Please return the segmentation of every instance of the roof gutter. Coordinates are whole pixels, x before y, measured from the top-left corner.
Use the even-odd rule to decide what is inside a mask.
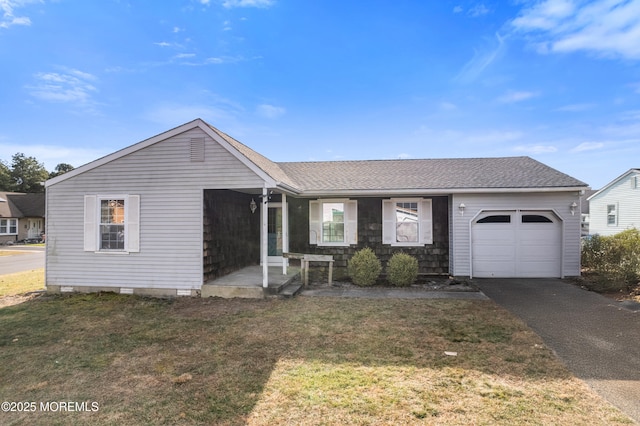
[[[405,189],[373,190],[324,190],[300,191],[299,194],[306,197],[347,196],[389,196],[390,194],[397,195],[423,195],[427,194],[432,195],[467,194],[480,194],[495,193],[499,194],[510,193],[546,193],[583,191],[589,187],[585,186],[569,187],[550,187],[528,188],[457,188],[441,189],[427,188]]]

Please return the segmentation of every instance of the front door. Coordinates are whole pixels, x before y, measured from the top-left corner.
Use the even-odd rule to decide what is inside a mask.
[[[283,232],[282,209],[281,203],[269,203],[268,210],[267,226],[268,240],[268,264],[280,265],[282,264],[283,244]]]

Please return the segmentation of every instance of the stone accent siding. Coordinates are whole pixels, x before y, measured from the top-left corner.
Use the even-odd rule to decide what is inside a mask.
[[[395,252],[404,252],[417,258],[419,265],[419,274],[445,275],[449,273],[449,229],[448,196],[432,197],[433,229],[433,244],[419,247],[394,247],[382,244],[382,198],[357,198],[358,204],[358,244],[347,247],[321,247],[309,244],[309,200],[289,198],[290,252],[333,255],[334,259],[334,276],[338,279],[346,277],[348,261],[356,251],[365,247],[372,248],[383,265],[383,273],[388,261]],[[313,267],[311,271],[317,271],[319,267]]]

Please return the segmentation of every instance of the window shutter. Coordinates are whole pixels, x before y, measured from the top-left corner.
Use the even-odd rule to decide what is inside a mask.
[[[424,199],[420,201],[420,206],[419,210],[420,216],[420,244],[433,244],[433,232],[432,209],[432,199]]]
[[[357,234],[357,200],[350,200],[345,203],[345,227],[346,233],[345,238],[345,242],[351,245],[357,244],[358,237]]]
[[[127,246],[125,249],[129,252],[140,252],[140,240],[139,236],[140,232],[140,195],[129,195],[126,204],[127,211],[126,224],[127,229],[126,242]]]
[[[89,251],[94,252],[98,249],[97,232],[98,209],[97,202],[97,196],[93,195],[86,195],[84,198],[84,251]]]
[[[382,212],[382,219],[383,223],[382,224],[383,244],[393,244],[395,241],[395,210],[394,205],[395,203],[391,200],[382,200],[383,205]]]
[[[321,205],[320,201],[314,200],[309,200],[309,244],[317,244],[321,241],[322,223],[322,218]]]

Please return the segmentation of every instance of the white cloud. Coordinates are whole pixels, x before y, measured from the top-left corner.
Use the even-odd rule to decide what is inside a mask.
[[[604,147],[604,143],[600,142],[583,142],[569,151],[573,153],[574,153],[593,150],[599,149],[603,147]]]
[[[454,12],[455,14],[463,12],[463,7],[459,5],[457,6],[455,6],[453,10],[453,14]]]
[[[408,159],[413,157],[409,154],[405,153],[401,153],[397,155],[397,159]]]
[[[454,81],[465,83],[470,83],[477,79],[484,70],[488,67],[501,55],[504,50],[504,39],[496,32],[495,39],[491,44],[491,45],[480,50],[476,50],[471,60],[466,63],[454,79]]]
[[[73,69],[62,68],[62,72],[42,72],[34,75],[35,83],[26,87],[32,96],[44,101],[58,103],[70,103],[87,108],[93,109],[95,103],[91,97],[99,90],[93,84],[98,78],[88,73]]]
[[[441,102],[439,106],[441,110],[449,111],[457,109],[457,106],[454,104],[450,102],[448,102],[444,101],[446,102]]]
[[[0,28],[8,28],[15,25],[20,25],[27,26],[31,25],[31,21],[29,17],[25,16],[15,16],[15,9],[23,7],[31,3],[39,3],[39,0],[0,0],[0,11],[2,11],[2,16],[0,19]]]
[[[555,146],[549,145],[521,145],[513,148],[514,151],[519,152],[536,155],[538,154],[551,153],[557,152],[559,150]]]
[[[590,103],[580,103],[578,104],[573,104],[565,105],[556,109],[555,110],[555,111],[566,112],[579,112],[586,111],[592,109],[596,106],[596,104]]]
[[[222,4],[224,8],[247,7],[251,7],[266,8],[271,6],[275,4],[275,0],[224,0]]]
[[[483,4],[477,4],[468,10],[468,15],[472,17],[478,17],[489,13],[491,11]]]
[[[514,103],[524,101],[540,95],[534,92],[522,91],[511,91],[497,99],[502,103]]]
[[[530,35],[533,43],[540,53],[587,51],[600,56],[630,59],[640,59],[640,2],[627,0],[600,0],[589,2],[581,2],[573,0],[545,0],[523,10],[520,15],[509,23],[515,30]]]
[[[286,109],[281,107],[274,106],[269,104],[262,104],[257,107],[257,113],[261,116],[266,117],[264,118],[274,119],[278,118],[286,113]]]

